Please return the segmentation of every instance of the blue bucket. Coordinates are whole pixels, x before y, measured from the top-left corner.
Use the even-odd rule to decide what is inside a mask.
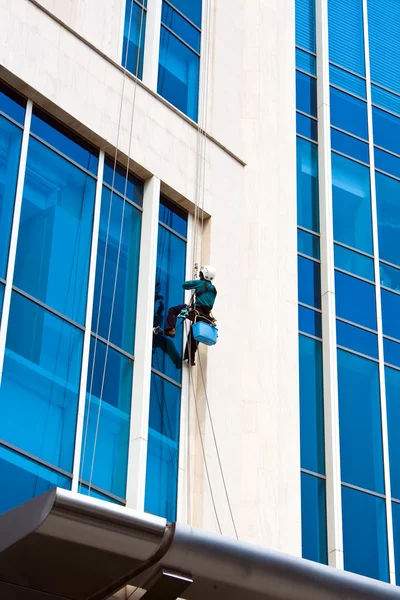
[[[198,321],[192,325],[192,330],[194,339],[198,342],[205,344],[209,346],[216,344],[218,336],[218,330],[216,327],[204,322]]]

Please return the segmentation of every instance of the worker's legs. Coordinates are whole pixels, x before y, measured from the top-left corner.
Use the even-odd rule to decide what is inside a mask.
[[[195,364],[195,355],[198,347],[198,343],[194,338],[192,332],[192,326],[190,326],[190,328],[186,345],[184,357],[184,360],[189,360],[189,356],[190,358],[190,363],[193,367]]]
[[[187,305],[184,304],[176,306],[170,308],[168,312],[164,331],[167,334],[171,335],[171,333],[175,334],[175,331],[177,318],[182,309],[186,307],[186,306]]]

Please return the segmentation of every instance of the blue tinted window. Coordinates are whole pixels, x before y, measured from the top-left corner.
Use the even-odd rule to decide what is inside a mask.
[[[297,215],[298,225],[314,231],[319,232],[319,214],[318,191],[318,147],[314,144],[297,137]]]
[[[300,405],[300,413],[301,467],[321,474],[325,474],[324,437],[323,381],[322,374],[322,343],[306,336],[299,335]]]
[[[400,59],[397,51],[400,46],[400,5],[398,0],[386,0],[383,6],[381,0],[368,0],[369,51],[370,49],[371,77],[372,81],[394,90],[400,93]]]
[[[98,151],[82,140],[72,132],[37,109],[34,109],[31,124],[31,132],[35,134],[78,164],[96,175],[98,166]]]
[[[135,75],[140,78],[142,77],[143,63],[143,55],[145,34],[146,22],[146,12],[132,0],[126,0],[126,6],[124,28],[123,48],[122,55],[122,66]]]
[[[355,75],[343,70],[338,67],[334,65],[329,64],[330,83],[338,87],[351,92],[366,99],[366,84],[365,80]]]
[[[344,560],[344,568],[349,571],[384,581],[389,581],[388,564],[388,556],[385,500],[344,486],[342,490]]]
[[[334,240],[371,254],[373,250],[372,237],[372,225],[370,191],[370,181],[369,168],[332,152],[333,217],[334,225]]]
[[[335,266],[339,268],[364,278],[374,281],[374,263],[373,259],[354,251],[339,245],[335,243],[334,248],[334,256]]]
[[[320,264],[299,256],[298,259],[298,301],[317,308],[321,308],[321,293],[320,270]]]
[[[379,242],[379,250],[380,258],[389,262],[400,265],[400,214],[399,210],[400,200],[400,181],[391,178],[380,173],[376,173],[376,185],[377,207]]]
[[[20,97],[14,92],[0,81],[0,111],[1,111],[22,125],[24,122],[26,101]]]
[[[371,329],[376,329],[376,309],[375,286],[356,278],[337,271],[335,271],[335,284],[336,312],[338,317],[348,320]]]
[[[3,304],[4,292],[4,285],[2,284],[0,284],[0,327],[1,325],[1,316]]]
[[[336,321],[337,340],[337,345],[351,349],[374,358],[378,358],[378,350],[377,335],[367,331],[338,320]]]
[[[357,139],[332,128],[331,131],[331,144],[333,149],[353,157],[365,163],[369,163],[369,149],[368,144]]]
[[[108,352],[105,344],[97,342],[92,338],[91,342],[87,386],[87,394],[83,434],[81,466],[80,474],[83,480],[90,482],[100,488],[123,498],[125,497],[129,438],[130,414],[132,386],[133,364],[131,360],[109,347]]]
[[[194,27],[184,18],[170,6],[163,1],[162,10],[162,14],[161,21],[179,37],[200,54],[200,41],[201,37],[198,29]]]
[[[392,502],[392,507],[393,523],[394,543],[395,559],[396,581],[398,586],[400,583],[400,504]]]
[[[318,259],[320,258],[320,241],[319,237],[304,231],[300,229],[297,230],[298,238],[298,252],[302,253],[315,258]]]
[[[331,101],[331,124],[334,126],[367,140],[368,138],[367,113],[367,105],[366,103],[335,88],[331,87],[330,95]]]
[[[369,360],[342,350],[338,350],[338,376],[341,471],[342,481],[384,494],[382,444],[380,406],[379,378],[378,363]]]
[[[383,263],[380,263],[380,277],[381,285],[389,288],[396,291],[400,292],[400,270]]]
[[[400,295],[383,289],[381,289],[382,312],[383,328],[383,334],[400,340]]]
[[[159,221],[163,223],[172,229],[180,235],[186,238],[187,234],[187,221],[188,217],[187,213],[176,205],[166,199],[162,197],[160,201],[159,212]]]
[[[326,515],[326,502],[325,481],[302,472],[301,475],[301,505],[302,527],[302,557],[317,562],[327,564],[327,538]]]
[[[400,368],[400,344],[384,337],[383,339],[384,351],[384,359],[386,363],[396,366]]]
[[[92,330],[97,332],[97,325],[100,297],[101,299],[101,311],[98,330],[99,335],[132,354],[134,350],[134,343],[140,243],[141,219],[141,212],[114,194],[112,201],[112,207],[109,227],[108,227],[111,193],[108,188],[103,187],[98,248],[92,326]],[[104,278],[102,287],[103,270],[104,268]],[[122,217],[123,222],[121,235]]]
[[[7,492],[0,494],[0,514],[12,509],[19,505],[56,487],[70,489],[70,479],[60,474],[0,445],[0,480],[7,483]]]
[[[315,53],[316,49],[316,19],[315,0],[296,0],[295,4],[296,26],[296,44]]]
[[[168,0],[170,5],[172,5],[179,11],[184,15],[198,27],[201,28],[202,4],[202,0],[190,0],[190,3],[186,0]]]
[[[312,75],[316,75],[316,57],[313,55],[298,48],[296,48],[296,68],[309,73]]]
[[[318,337],[322,337],[322,330],[321,313],[303,306],[299,305],[298,307],[299,331]]]
[[[173,105],[195,121],[197,120],[198,112],[199,74],[199,56],[178,39],[164,27],[161,26],[159,65],[157,92]]]
[[[83,336],[81,331],[18,294],[13,292],[10,311],[2,385],[0,389],[0,438],[35,455],[71,473],[74,448]]]
[[[164,380],[158,376],[152,373],[151,381],[149,429],[146,478],[145,511],[167,518],[171,522],[176,521],[177,480],[178,468],[178,454],[180,419],[180,388]]]
[[[163,327],[167,315],[168,309],[172,306],[183,304],[184,300],[184,292],[182,288],[185,272],[186,248],[185,242],[160,225],[159,232],[157,259],[154,325]],[[152,366],[157,370],[180,382],[182,367],[182,337],[184,329],[182,321],[178,321],[179,328],[174,338],[168,338],[161,335],[155,335],[153,339],[153,349]]]
[[[343,66],[350,70],[363,75],[365,74],[364,57],[364,36],[362,0],[346,0],[346,6],[344,11],[342,0],[329,0],[328,5],[329,39],[329,57],[331,61]]]
[[[296,108],[301,111],[316,117],[317,115],[317,102],[316,79],[296,70]]]
[[[127,174],[127,170],[118,164],[117,163],[114,171],[114,160],[106,157],[104,167],[104,182],[110,186],[113,189],[139,206],[143,206],[143,183],[136,178],[128,171],[128,177]]]
[[[394,94],[387,90],[385,90],[372,84],[371,86],[372,92],[372,103],[387,109],[395,113],[400,114],[400,96]]]
[[[400,155],[400,118],[395,116],[373,106],[373,122],[374,144],[396,153]]]
[[[95,190],[95,180],[36,140],[31,138],[29,146],[15,269],[14,282],[16,286],[77,322],[84,323],[86,300]]]
[[[297,112],[296,115],[296,130],[298,134],[309,138],[317,141],[317,121]]]
[[[5,278],[8,257],[8,253],[12,222],[16,187],[18,172],[22,133],[20,129],[4,118],[0,116],[0,277]]]
[[[400,371],[386,367],[385,368],[386,398],[387,406],[387,417],[388,427],[389,449],[391,484],[391,489],[392,497],[400,500],[400,448],[399,439],[400,417]],[[385,361],[386,359],[386,347],[385,349]],[[399,350],[396,355],[399,356]]]
[[[121,502],[119,502],[114,499],[91,488],[89,493],[89,487],[82,484],[80,484],[79,487],[79,493],[88,496],[102,500],[120,505],[125,505]]]
[[[386,152],[377,148],[374,149],[375,161],[375,168],[381,170],[400,178],[400,158]]]

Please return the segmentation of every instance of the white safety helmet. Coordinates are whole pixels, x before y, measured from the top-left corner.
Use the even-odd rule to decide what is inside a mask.
[[[202,266],[200,269],[200,273],[202,273],[205,280],[211,281],[215,278],[216,274],[216,271],[214,267],[210,265],[205,265],[207,266]]]

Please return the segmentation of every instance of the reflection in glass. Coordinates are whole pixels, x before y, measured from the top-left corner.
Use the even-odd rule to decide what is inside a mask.
[[[299,331],[318,337],[322,337],[322,324],[321,313],[306,307],[299,305],[298,307]]]
[[[336,323],[337,341],[337,345],[350,349],[377,359],[378,357],[378,344],[377,335],[368,331],[364,330],[339,320],[337,320]]]
[[[316,79],[307,75],[301,71],[296,71],[296,109],[315,117],[317,116],[317,102]]]
[[[141,79],[142,77],[144,44],[146,25],[146,12],[132,0],[127,0],[126,7],[124,29],[123,47],[121,64],[126,69]],[[140,54],[138,59],[139,51]]]
[[[374,259],[337,244],[334,244],[334,255],[335,267],[339,268],[374,282]]]
[[[396,265],[400,265],[400,213],[399,209],[400,195],[400,182],[376,171],[376,185],[377,207],[379,242],[379,252],[380,258]]]
[[[309,260],[301,256],[298,256],[298,301],[300,302],[316,308],[321,308],[321,291],[320,268],[320,264],[314,261]]]
[[[318,259],[320,258],[320,240],[318,236],[309,233],[300,229],[299,228],[297,232],[298,236],[298,252],[309,256]]]
[[[314,144],[303,139],[297,138],[297,221],[298,225],[313,231],[319,232],[319,214],[318,191],[318,147]]]
[[[301,505],[302,527],[302,557],[323,564],[327,564],[327,537],[326,514],[326,502],[325,481],[305,473],[301,473]]]
[[[368,140],[367,111],[367,103],[335,88],[331,87],[330,91],[331,109],[331,125],[338,128],[353,134],[363,139]]]
[[[338,271],[335,271],[335,288],[336,310],[337,316],[341,318],[374,330],[376,329],[376,309],[375,286],[369,283]]]

